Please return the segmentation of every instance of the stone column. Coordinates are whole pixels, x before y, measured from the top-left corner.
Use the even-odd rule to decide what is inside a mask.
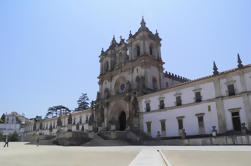
[[[104,123],[105,127],[107,127],[108,119],[108,109],[105,105],[104,110]]]

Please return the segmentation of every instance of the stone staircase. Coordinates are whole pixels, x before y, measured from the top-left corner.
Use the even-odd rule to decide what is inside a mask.
[[[40,134],[39,139],[39,145],[53,145],[53,142],[56,138],[56,136],[51,136],[43,135],[41,136]],[[37,136],[33,136],[28,140],[30,141],[26,140],[29,142],[31,143],[29,144],[37,144]]]
[[[125,146],[130,145],[127,141],[123,140],[106,140],[99,136],[100,135],[95,134],[95,135],[92,140],[84,144],[81,145],[84,146]]]

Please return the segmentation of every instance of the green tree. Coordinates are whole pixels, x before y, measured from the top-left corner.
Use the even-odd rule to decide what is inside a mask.
[[[11,141],[18,141],[19,137],[17,132],[16,131],[8,136],[10,142]]]
[[[3,141],[4,140],[4,136],[0,131],[0,141]]]
[[[82,93],[82,94],[77,101],[78,105],[78,106],[75,110],[75,111],[79,111],[89,109],[89,99],[87,95],[87,93]]]
[[[48,111],[46,115],[47,119],[50,115],[50,117],[57,117],[63,115],[65,115],[71,113],[71,110],[68,108],[62,105],[57,105],[59,106],[53,106],[48,108]]]
[[[94,110],[96,106],[96,101],[92,100],[90,104],[91,105],[91,109]]]
[[[0,123],[4,123],[5,121],[5,114],[2,114],[0,121]]]

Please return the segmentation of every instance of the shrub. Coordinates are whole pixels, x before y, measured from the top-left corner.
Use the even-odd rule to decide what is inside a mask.
[[[15,130],[15,132],[9,135],[8,134],[9,141],[18,141],[19,137],[17,132]]]
[[[0,131],[0,141],[3,141],[4,140],[4,136]]]

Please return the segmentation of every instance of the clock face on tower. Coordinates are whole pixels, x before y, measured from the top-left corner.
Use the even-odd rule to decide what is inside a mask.
[[[125,84],[123,82],[120,86],[120,91],[123,92],[124,92],[125,88]]]

